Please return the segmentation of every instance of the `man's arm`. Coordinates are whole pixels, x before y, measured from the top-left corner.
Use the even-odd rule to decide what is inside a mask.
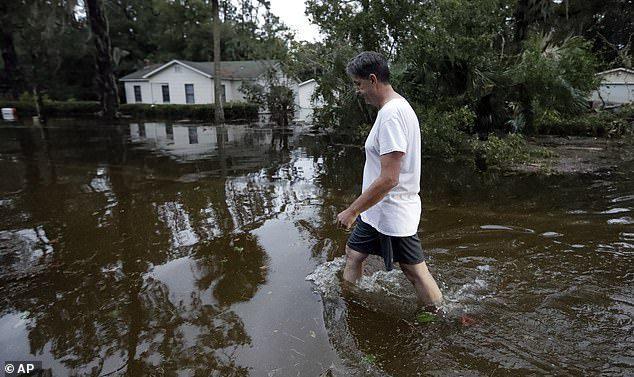
[[[404,153],[399,151],[395,151],[380,156],[381,170],[379,177],[373,181],[366,191],[361,194],[348,208],[337,215],[337,224],[348,229],[352,226],[358,215],[379,202],[388,194],[391,189],[398,185],[401,163]]]

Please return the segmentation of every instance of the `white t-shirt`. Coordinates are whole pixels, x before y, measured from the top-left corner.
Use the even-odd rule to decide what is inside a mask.
[[[421,136],[418,119],[410,104],[403,98],[396,98],[385,103],[378,113],[377,117],[365,143],[365,151],[366,159],[364,168],[362,192],[366,190],[381,173],[380,155],[396,151],[404,152],[401,165],[398,185],[391,190],[382,200],[361,214],[361,219],[385,235],[402,237],[416,235],[421,214],[421,201],[419,196],[421,171]]]

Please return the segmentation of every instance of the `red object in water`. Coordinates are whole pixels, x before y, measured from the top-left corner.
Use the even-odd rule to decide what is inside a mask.
[[[475,324],[476,324],[477,321],[473,318],[465,314],[464,314],[460,316],[460,321],[463,327],[464,326],[471,326]]]

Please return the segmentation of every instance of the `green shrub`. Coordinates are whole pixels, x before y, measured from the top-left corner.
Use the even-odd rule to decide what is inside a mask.
[[[77,116],[82,116],[93,115],[97,113],[101,110],[101,106],[99,102],[90,102],[86,101],[64,102],[58,101],[60,102],[44,102],[44,110],[47,116],[54,117]]]
[[[463,107],[450,111],[439,111],[435,109],[416,109],[419,117],[423,143],[423,149],[426,154],[455,157],[466,150],[470,149],[471,131],[474,123],[475,115],[468,107]]]
[[[634,105],[629,105],[613,111],[607,111],[591,112],[575,116],[565,116],[555,111],[545,111],[540,114],[537,119],[538,131],[542,134],[554,135],[583,136],[608,137],[621,137],[634,134]]]
[[[214,118],[214,104],[184,105],[175,104],[163,105],[139,104],[124,104],[119,107],[121,112],[135,117],[172,118],[170,119],[183,118],[201,120],[209,120]],[[228,103],[224,105],[225,120],[255,120],[258,116],[258,106],[254,104],[244,103]]]
[[[473,148],[476,154],[483,156],[488,167],[500,168],[523,162],[528,161],[530,157],[530,150],[523,136],[519,134],[510,134],[503,138],[491,134],[486,141],[473,140]]]
[[[18,101],[20,102],[27,103],[34,103],[35,99],[34,95],[30,92],[28,91],[24,91],[19,97]],[[46,94],[43,94],[42,97],[43,101],[51,101],[51,97]]]
[[[78,116],[92,116],[100,110],[100,105],[98,102],[84,101],[64,102],[58,101],[44,101],[44,106],[43,111],[46,116],[53,117]],[[31,116],[36,115],[36,110],[33,102],[15,101],[0,101],[0,108],[9,107],[16,108],[19,117]]]

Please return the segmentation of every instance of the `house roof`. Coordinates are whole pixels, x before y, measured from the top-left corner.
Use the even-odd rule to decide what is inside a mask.
[[[147,66],[142,69],[129,74],[121,78],[120,80],[146,80],[142,78],[146,73],[150,72],[161,66],[163,64],[154,64]]]
[[[315,79],[310,79],[308,80],[307,80],[298,84],[298,86],[303,86],[313,82],[317,82],[316,81]]]
[[[631,85],[634,80],[634,70],[625,68],[617,68],[597,73],[596,76],[601,78],[601,86],[618,85]],[[624,74],[620,75],[619,74],[610,76],[610,74],[618,73],[617,72]]]
[[[252,61],[222,61],[220,64],[220,76],[229,79],[252,79],[256,78],[272,67],[276,66],[279,62],[275,60],[254,60]],[[129,74],[121,78],[120,81],[146,81],[153,75],[172,65],[177,64],[184,66],[210,78],[215,76],[214,71],[213,62],[197,62],[182,60],[173,60],[167,63],[155,64]]]
[[[617,68],[604,71],[598,73],[595,75],[603,75],[621,71],[624,72],[634,74],[634,70],[626,68],[620,67],[622,68]]]

